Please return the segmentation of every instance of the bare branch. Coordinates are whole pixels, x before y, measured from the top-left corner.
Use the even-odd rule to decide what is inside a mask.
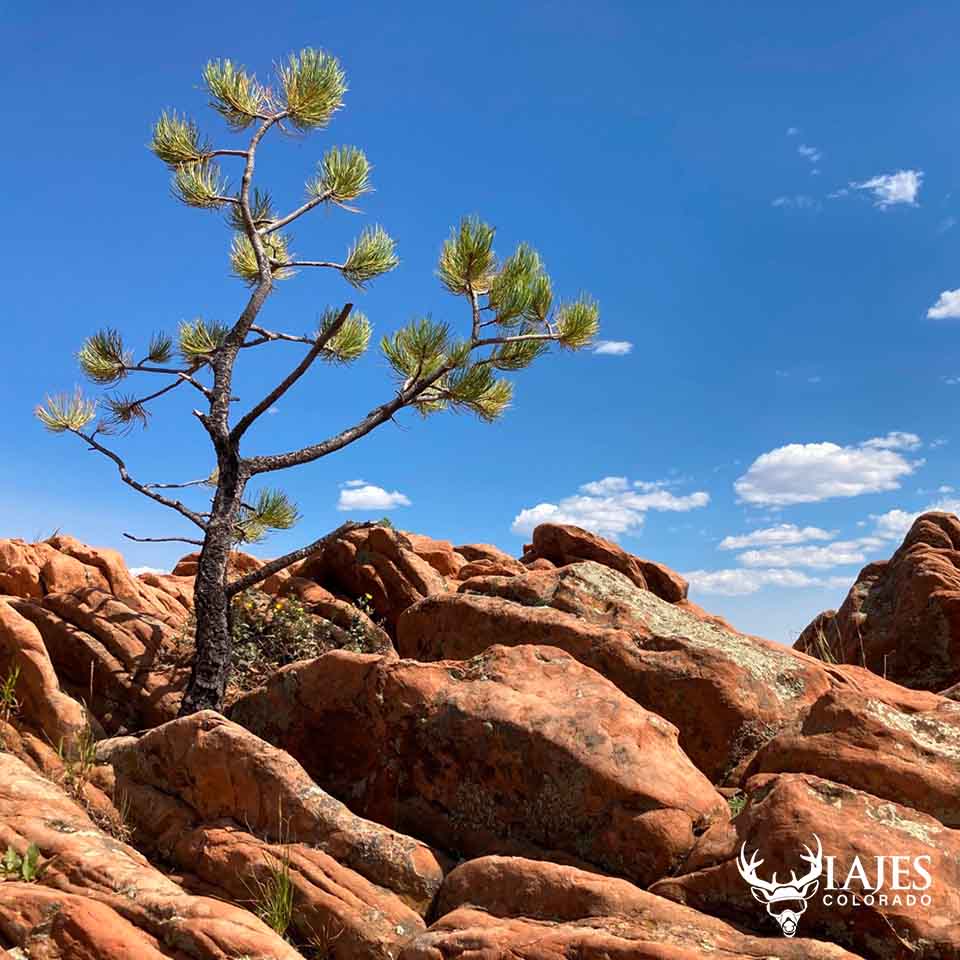
[[[318,551],[329,543],[354,530],[375,527],[378,523],[369,521],[361,522],[348,521],[330,533],[297,550],[270,561],[257,570],[227,584],[226,593],[229,598],[267,579],[274,574]]]
[[[150,489],[180,489],[198,486],[205,486],[211,483],[210,478],[196,480],[179,483],[152,483],[144,484],[145,488]]]
[[[276,220],[271,221],[261,232],[264,236],[284,227],[312,209],[331,198],[331,191],[327,191],[322,194],[316,196],[285,216]]]
[[[138,537],[126,532],[122,535],[126,538],[136,542],[147,542],[151,543],[172,542],[181,542],[203,547],[203,541],[184,537],[161,537],[157,538],[145,537]]]
[[[200,515],[179,501],[172,500],[152,490],[129,475],[124,461],[115,453],[98,442],[93,435],[87,434],[80,431],[71,431],[86,441],[92,449],[104,455],[114,462],[124,483],[146,496],[180,513],[206,532],[206,524]]]
[[[248,151],[235,149],[217,149],[204,154],[204,158],[207,159],[219,156],[229,156],[248,157]]]
[[[300,362],[283,381],[241,418],[230,433],[231,441],[235,446],[251,424],[287,392],[306,372],[336,334],[340,331],[350,314],[353,304],[348,302],[342,309],[334,322],[316,338],[311,348]]]
[[[259,345],[266,342],[277,341],[283,341],[301,343],[312,345],[315,341],[315,338],[304,336],[300,336],[271,331],[263,328],[253,323],[250,327],[250,331],[260,335],[258,339],[249,341],[245,341],[242,345],[243,348]]]
[[[271,260],[271,264],[275,267],[295,268],[314,267],[335,269],[341,271],[345,270],[345,264],[328,261],[294,261],[292,262]]]

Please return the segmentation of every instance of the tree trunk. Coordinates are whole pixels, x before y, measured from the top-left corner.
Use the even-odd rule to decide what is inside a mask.
[[[198,563],[194,589],[195,651],[190,678],[178,715],[185,716],[204,709],[222,710],[232,664],[232,615],[230,599],[226,591],[229,557],[234,543],[236,518],[246,481],[240,470],[238,454],[230,450],[227,455],[220,458],[218,485]]]
[[[195,651],[189,683],[180,707],[179,716],[185,716],[204,709],[222,710],[226,687],[231,668],[232,648],[230,606],[225,587],[231,540],[228,529],[219,537],[210,529],[200,554],[194,589]]]

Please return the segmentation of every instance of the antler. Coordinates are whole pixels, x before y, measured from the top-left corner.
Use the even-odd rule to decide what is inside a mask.
[[[759,850],[755,850],[752,854],[748,863],[746,859],[746,846],[745,841],[742,845],[738,861],[738,866],[742,877],[751,886],[772,893],[780,886],[775,881],[771,882],[758,877],[756,871],[765,862],[758,858]]]
[[[813,853],[808,846],[804,845],[805,854],[801,855],[801,859],[810,864],[811,868],[804,876],[798,879],[793,871],[791,871],[792,884],[799,887],[820,876],[822,872],[822,846],[818,836],[814,834],[814,838],[817,844],[817,854]]]

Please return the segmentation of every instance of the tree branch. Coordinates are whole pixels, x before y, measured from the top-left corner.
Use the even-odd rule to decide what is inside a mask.
[[[285,216],[276,220],[270,221],[266,228],[261,229],[261,233],[265,236],[287,225],[320,204],[331,198],[331,191],[326,192],[313,198]]]
[[[184,537],[161,537],[157,538],[143,537],[138,537],[126,532],[122,535],[126,538],[136,542],[147,542],[151,543],[170,542],[181,542],[203,547],[203,541]]]
[[[124,462],[116,453],[103,446],[92,436],[79,431],[71,431],[86,441],[92,449],[99,452],[114,462],[124,483],[146,496],[180,513],[206,532],[206,525],[201,516],[179,501],[172,500],[152,490],[147,486],[130,477]]]
[[[275,267],[293,268],[304,267],[308,267],[329,268],[341,271],[345,270],[345,264],[328,261],[283,261],[271,260],[271,264]]]
[[[253,323],[250,327],[250,331],[260,335],[259,339],[249,341],[245,341],[242,345],[243,348],[259,345],[266,342],[279,341],[283,341],[301,343],[311,345],[315,342],[315,338],[294,335],[271,331],[263,328]]]
[[[342,309],[334,322],[316,338],[311,348],[300,362],[283,381],[242,417],[230,432],[230,440],[235,446],[251,424],[287,392],[307,371],[333,337],[340,331],[350,314],[353,304],[347,303]]]
[[[267,579],[275,573],[316,552],[331,542],[354,530],[374,527],[378,523],[370,521],[358,522],[348,521],[333,531],[306,546],[270,561],[257,570],[227,584],[226,593],[229,598]]]
[[[210,478],[205,478],[197,480],[179,483],[154,483],[144,484],[145,489],[180,489],[198,486],[210,485]]]

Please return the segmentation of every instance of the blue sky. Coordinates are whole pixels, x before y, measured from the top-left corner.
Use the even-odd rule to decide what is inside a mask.
[[[444,292],[433,273],[440,245],[462,214],[477,213],[496,226],[499,253],[526,239],[540,250],[562,295],[591,291],[601,303],[605,352],[550,357],[518,378],[514,408],[494,427],[449,414],[424,421],[410,413],[338,455],[282,477],[306,517],[295,532],[275,537],[259,550],[266,555],[291,548],[351,517],[390,515],[398,526],[458,541],[489,541],[517,553],[532,522],[548,517],[594,525],[633,551],[692,574],[692,598],[750,631],[786,641],[823,608],[838,604],[864,561],[887,556],[915,512],[958,499],[956,408],[960,395],[960,180],[955,159],[960,122],[955,39],[960,23],[957,4],[823,3],[489,3],[468,9],[449,4],[285,4],[281,15],[250,3],[199,6],[171,4],[3,4],[1,73],[8,94],[4,153],[7,362],[0,394],[6,416],[0,461],[0,534],[36,538],[57,529],[124,551],[132,565],[167,567],[182,551],[175,545],[137,545],[120,536],[186,533],[178,518],[121,486],[111,465],[72,439],[46,435],[31,415],[44,393],[80,382],[73,353],[94,328],[116,325],[135,343],[194,316],[231,321],[244,301],[244,287],[228,275],[229,232],[218,215],[183,208],[169,196],[167,172],[145,148],[152,122],[164,107],[188,111],[223,145],[233,145],[198,88],[205,60],[228,56],[267,76],[272,62],[303,46],[322,47],[340,57],[351,83],[345,107],[326,133],[267,143],[257,173],[283,206],[296,206],[317,161],[330,144],[360,145],[376,167],[362,216],[323,211],[297,226],[294,250],[317,259],[338,256],[364,223],[381,222],[397,240],[402,265],[357,300],[381,335],[423,312],[462,325],[464,305]],[[248,450],[272,453],[320,439],[388,397],[392,385],[383,360],[373,351],[352,369],[316,371],[250,434]],[[136,477],[162,481],[194,479],[210,471],[209,453],[185,397],[160,402],[146,432],[118,442]],[[267,307],[263,324],[300,333],[351,292],[335,275],[305,273],[282,285]],[[238,392],[257,398],[296,361],[297,346],[278,345],[243,363]]]

